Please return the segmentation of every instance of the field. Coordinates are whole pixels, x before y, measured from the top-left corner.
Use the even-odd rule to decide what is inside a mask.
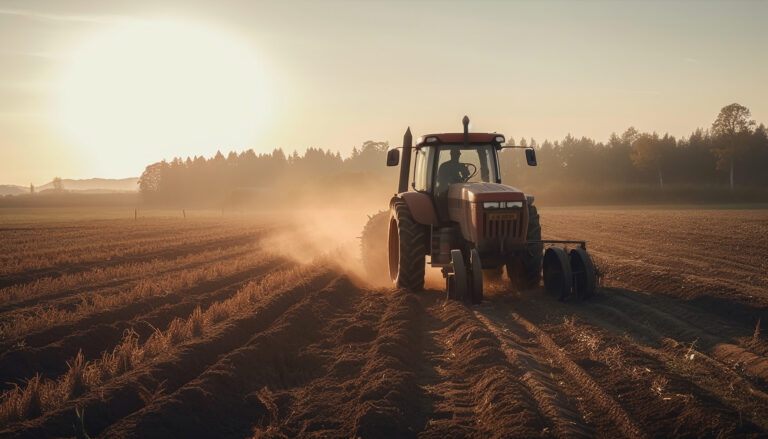
[[[603,276],[597,296],[586,302],[560,302],[540,290],[512,291],[502,282],[491,283],[484,304],[470,307],[445,301],[438,275],[429,272],[426,292],[409,293],[367,283],[359,268],[355,239],[366,217],[340,212],[284,216],[228,214],[141,216],[135,221],[131,211],[101,219],[89,213],[52,219],[34,213],[0,218],[0,437],[277,437],[309,436],[322,437],[764,437],[768,432],[768,341],[760,325],[768,322],[768,210],[572,209],[541,209],[545,239],[585,238]]]

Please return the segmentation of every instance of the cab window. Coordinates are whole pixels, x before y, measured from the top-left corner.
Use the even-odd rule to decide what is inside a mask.
[[[493,161],[493,153],[491,145],[464,147],[457,145],[445,145],[440,147],[437,163],[436,188],[437,192],[445,191],[450,184],[466,182],[493,182],[497,180],[495,163]]]
[[[431,173],[431,169],[428,165],[430,161],[430,157],[433,152],[433,148],[423,147],[414,150],[415,155],[414,162],[414,174],[413,188],[417,191],[430,191]]]

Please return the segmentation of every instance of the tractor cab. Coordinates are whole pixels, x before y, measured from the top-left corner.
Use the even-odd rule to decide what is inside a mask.
[[[434,134],[419,138],[414,147],[414,164],[412,189],[430,196],[434,202],[438,217],[443,220],[448,219],[448,193],[450,185],[464,183],[501,183],[497,153],[498,147],[504,140],[503,136],[490,136],[486,134],[471,134],[466,144],[460,140],[463,136],[455,134]]]
[[[434,204],[438,219],[442,222],[449,220],[449,187],[454,184],[467,183],[490,183],[501,184],[498,151],[504,148],[505,136],[497,133],[468,133],[468,120],[465,116],[464,122],[464,133],[452,133],[430,134],[419,137],[412,147],[412,151],[404,151],[403,166],[408,168],[412,154],[414,163],[410,189],[429,196]],[[388,154],[388,166],[398,166],[400,159],[400,149],[391,149]],[[536,166],[535,150],[526,148],[526,157],[530,166]],[[402,192],[408,190],[407,186]]]
[[[414,177],[411,188],[418,191],[436,193],[447,191],[448,185],[456,183],[477,182],[500,182],[496,146],[490,143],[460,144],[446,144],[433,140],[434,144],[426,144],[424,140],[418,139],[422,141],[415,146],[414,155]],[[429,136],[429,139],[439,139],[439,135]]]

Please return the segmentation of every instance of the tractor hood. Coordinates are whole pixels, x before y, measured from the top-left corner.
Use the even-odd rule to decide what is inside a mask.
[[[526,197],[522,190],[509,186],[501,184],[493,183],[475,182],[477,183],[461,183],[449,185],[448,200],[461,200],[473,203],[480,203],[488,201],[525,201]]]
[[[448,195],[448,215],[450,220],[459,224],[464,239],[474,243],[480,250],[489,248],[509,249],[524,242],[527,231],[528,212],[526,195],[519,189],[505,185],[493,183],[458,183],[449,186]],[[484,208],[486,202],[496,202],[494,207]],[[515,202],[513,206],[503,203],[511,201]]]

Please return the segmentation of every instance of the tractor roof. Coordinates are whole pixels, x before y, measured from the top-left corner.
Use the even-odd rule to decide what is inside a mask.
[[[459,144],[464,142],[464,133],[440,133],[438,134],[430,134],[422,136],[418,138],[415,146],[430,146],[442,144]],[[469,143],[503,143],[505,139],[503,134],[493,133],[468,133],[468,139]]]

